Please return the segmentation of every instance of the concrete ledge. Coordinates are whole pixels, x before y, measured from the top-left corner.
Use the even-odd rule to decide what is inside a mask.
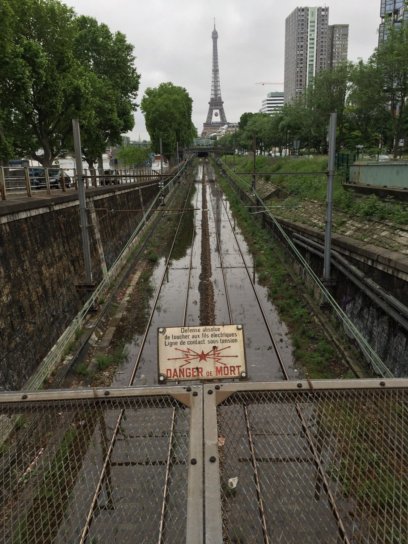
[[[408,281],[408,257],[398,252],[392,251],[345,236],[337,234],[333,234],[332,239],[333,248],[343,254],[386,272],[406,281]],[[306,225],[301,224],[281,219],[278,219],[283,226],[292,231],[302,233],[317,241],[324,242],[324,233]]]

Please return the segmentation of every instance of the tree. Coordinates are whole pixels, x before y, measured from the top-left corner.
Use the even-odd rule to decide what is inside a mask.
[[[2,104],[2,117],[7,119],[7,130],[16,152],[33,157],[44,165],[50,165],[55,156],[59,153],[71,128],[67,121],[77,114],[81,82],[76,76],[76,64],[72,52],[73,24],[74,14],[73,10],[55,0],[5,0],[13,14],[12,33],[8,38],[8,61],[5,71],[5,77],[0,80],[0,92],[6,99]]]
[[[309,121],[309,136],[317,149],[325,149],[327,146],[327,132],[330,114],[336,111],[337,115],[337,143],[340,148],[343,144],[344,140],[346,98],[349,85],[349,77],[351,65],[347,63],[343,63],[333,68],[320,71],[316,76],[306,92],[306,106],[310,116]]]
[[[117,141],[119,132],[129,130],[133,125],[132,111],[136,108],[135,99],[139,80],[133,65],[132,48],[121,33],[112,35],[105,25],[99,25],[94,19],[77,17],[72,9],[56,0],[2,0],[2,9],[7,25],[5,39],[2,34],[0,56],[0,136],[4,133],[2,148],[12,148],[14,153],[35,158],[45,166],[50,166],[55,158],[72,144],[72,118],[79,118],[83,129],[83,141],[88,157],[92,160],[101,152],[108,141]]]
[[[372,148],[378,146],[380,142],[386,142],[389,137],[390,128],[386,99],[383,93],[383,82],[381,73],[378,69],[373,57],[371,57],[366,64],[361,59],[352,69],[350,75],[350,92],[347,101],[347,126],[346,143],[347,147],[354,149],[356,145],[363,145],[367,148]]]
[[[0,79],[3,83],[0,87],[0,161],[5,161],[12,157],[14,148],[12,138],[10,131],[10,110],[7,105],[9,93],[13,94],[13,90],[8,84],[13,68],[13,60],[16,56],[14,43],[12,39],[14,30],[14,14],[11,6],[7,1],[0,5],[0,17],[2,28],[0,35]],[[15,70],[19,71],[19,66],[15,66]]]
[[[74,40],[74,53],[82,68],[87,85],[87,91],[81,114],[81,132],[84,156],[91,168],[108,145],[121,144],[121,134],[133,129],[134,123],[133,112],[136,108],[136,98],[139,85],[139,76],[134,66],[133,47],[127,43],[124,35],[119,32],[112,34],[107,26],[90,17],[80,16],[75,21],[76,32]]]
[[[396,158],[399,152],[399,141],[408,136],[404,129],[404,120],[408,98],[408,23],[404,23],[399,27],[392,26],[387,34],[387,39],[381,44],[373,55],[373,59],[381,76],[383,88],[382,97],[385,99],[392,129],[392,139],[390,146]]]
[[[120,148],[117,154],[117,157],[124,166],[133,168],[143,166],[149,158],[151,151],[151,149],[147,147],[142,147],[135,145],[127,145],[120,147]]]
[[[158,88],[147,88],[141,103],[141,109],[145,116],[146,127],[151,139],[153,149],[158,151],[160,146],[160,138],[162,142],[163,154],[169,158],[175,152],[177,143],[181,146],[186,146],[190,144],[197,133],[192,121],[192,100],[185,89],[169,82],[160,84]]]

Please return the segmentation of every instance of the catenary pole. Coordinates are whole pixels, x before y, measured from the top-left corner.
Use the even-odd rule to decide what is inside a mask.
[[[323,281],[330,282],[331,276],[331,248],[332,226],[333,191],[333,185],[335,170],[336,137],[337,117],[337,113],[331,113],[330,120],[328,138],[329,147],[328,168],[327,198],[326,203],[326,218],[325,235],[324,256]]]
[[[80,221],[82,240],[83,252],[85,267],[85,282],[91,285],[93,281],[92,272],[89,233],[88,217],[87,215],[85,189],[83,176],[82,153],[81,146],[80,127],[78,119],[72,119],[75,154],[78,189],[79,204],[80,214]]]

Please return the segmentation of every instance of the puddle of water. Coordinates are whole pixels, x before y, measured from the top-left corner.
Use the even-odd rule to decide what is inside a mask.
[[[230,211],[224,196],[216,186],[209,184],[207,188],[212,270],[212,280],[214,288],[216,324],[229,324],[230,320],[227,309],[226,298],[228,293],[231,309],[231,321],[244,326],[246,356],[249,378],[253,381],[267,381],[284,379],[249,278],[236,242],[233,229],[228,218]],[[157,331],[159,327],[182,326],[186,302],[187,306],[186,326],[199,325],[200,296],[198,290],[201,265],[201,185],[199,185],[191,204],[197,209],[191,216],[191,221],[180,245],[184,247],[184,251],[180,251],[178,259],[173,259],[161,291],[149,334],[148,334],[136,377],[135,384],[157,384],[158,367],[157,362]],[[286,326],[281,321],[275,308],[268,299],[267,290],[259,284],[255,274],[255,287],[282,358],[291,378],[296,379],[300,377],[293,366],[291,341]],[[140,349],[141,337],[136,335],[127,347],[127,361],[121,368],[121,373],[115,378],[114,385],[126,385]],[[253,277],[253,258],[239,230],[236,226],[235,231],[245,261]],[[164,272],[164,259],[160,259],[150,280],[155,292]],[[190,286],[187,302],[186,293],[190,261],[193,267],[190,279]],[[196,234],[191,248],[192,233],[193,227]],[[227,288],[225,288],[221,262],[223,266]],[[217,235],[221,244],[218,248]]]

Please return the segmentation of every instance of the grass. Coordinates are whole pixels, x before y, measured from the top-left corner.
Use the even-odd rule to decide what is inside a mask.
[[[256,157],[256,173],[261,174],[257,178],[269,183],[283,190],[283,198],[285,202],[285,208],[293,207],[305,200],[314,200],[325,204],[327,189],[327,157],[322,156],[307,158],[294,158],[288,157],[282,158]],[[357,196],[353,191],[343,188],[344,173],[340,172],[335,176],[333,191],[333,204],[334,208],[346,213],[352,217],[357,216],[364,219],[383,220],[391,221],[401,225],[408,224],[408,207],[401,202],[389,199],[384,199],[374,194]],[[224,157],[230,168],[235,160],[235,172],[251,172],[253,168],[253,160],[246,157]],[[251,184],[251,175],[241,175],[241,186],[246,187]],[[322,172],[322,174],[314,176],[304,175],[313,172]],[[288,176],[283,174],[291,171],[297,175]]]
[[[302,279],[294,279],[285,263],[285,258],[279,245],[271,239],[271,235],[260,228],[248,211],[241,203],[227,181],[221,176],[219,180],[229,200],[234,214],[252,252],[256,254],[255,265],[259,280],[262,284],[268,288],[269,297],[278,310],[280,318],[285,322],[290,331],[294,349],[293,353],[296,363],[302,366],[307,376],[314,379],[335,378],[342,377],[348,372],[348,368],[340,361],[340,357],[324,335],[319,324],[303,298],[302,293],[304,286]]]
[[[77,375],[84,377],[88,377],[90,375],[90,371],[88,367],[85,363],[80,363],[75,366],[74,371]]]
[[[122,347],[117,347],[112,354],[98,354],[95,356],[96,366],[98,371],[102,371],[114,365],[119,365],[124,360],[125,356],[124,352]]]
[[[45,543],[52,542],[62,516],[64,506],[69,496],[67,490],[74,482],[74,472],[82,466],[78,463],[69,474],[66,467],[71,467],[72,461],[76,455],[78,447],[77,441],[78,437],[76,429],[70,428],[65,434],[57,452],[47,471],[41,479],[42,484],[33,498],[32,507],[25,515],[20,524],[16,529],[13,543],[18,544],[37,540]],[[35,474],[35,470],[23,481],[27,481]]]

